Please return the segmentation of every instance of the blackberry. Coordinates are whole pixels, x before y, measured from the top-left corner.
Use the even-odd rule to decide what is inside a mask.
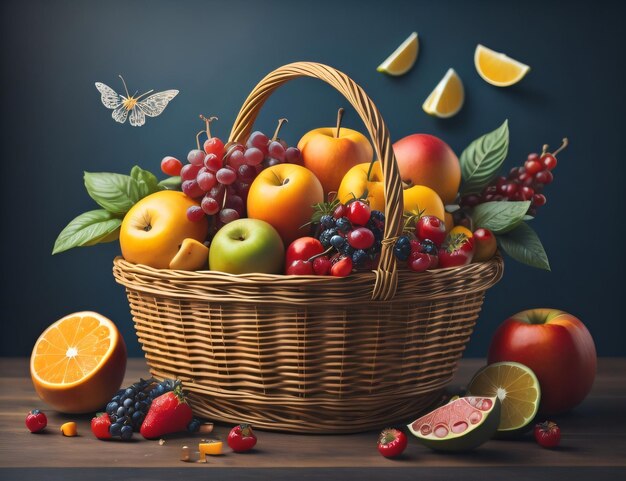
[[[396,258],[400,261],[406,261],[409,257],[411,252],[411,248],[410,239],[406,236],[402,236],[397,239],[393,249],[393,252]]]
[[[329,229],[335,227],[336,222],[332,215],[323,215],[320,219],[320,224],[322,228],[323,229]]]
[[[112,423],[109,429],[110,433],[113,437],[119,437],[124,440],[131,439],[133,431],[138,433],[142,423],[148,411],[153,400],[166,392],[173,391],[176,386],[180,384],[180,381],[168,380],[160,382],[153,378],[146,380],[142,379],[127,388],[119,390],[116,394],[106,406],[105,411],[108,413]]]
[[[336,228],[333,228],[322,231],[319,238],[320,242],[324,248],[328,248],[331,244],[330,243],[330,239],[335,235],[337,235],[337,230]]]
[[[366,251],[362,249],[357,249],[352,255],[352,261],[354,266],[358,268],[362,266],[368,257],[368,255]]]
[[[385,216],[383,212],[376,210],[372,210],[370,215],[370,219],[374,219],[382,223],[384,223],[385,220]]]
[[[352,257],[352,256],[356,250],[352,247],[346,242],[339,251],[348,257]]]
[[[336,227],[337,231],[344,233],[346,233],[352,230],[352,224],[347,218],[343,217],[336,221]]]

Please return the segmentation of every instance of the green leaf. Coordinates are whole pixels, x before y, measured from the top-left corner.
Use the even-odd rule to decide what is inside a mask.
[[[513,230],[505,234],[497,236],[498,243],[505,252],[514,259],[530,266],[550,271],[550,267],[547,255],[538,236],[532,228],[525,223],[521,223]]]
[[[482,136],[471,143],[462,153],[460,159],[460,163],[463,181],[461,187],[461,194],[476,193],[480,192],[495,177],[503,162],[508,152],[509,140],[508,120],[505,120],[501,126],[495,130]]]
[[[131,178],[137,182],[139,198],[135,202],[145,197],[162,189],[159,185],[158,180],[155,175],[148,171],[143,169],[138,166],[134,166],[130,173]]]
[[[56,254],[67,250],[76,247],[96,244],[96,243],[115,239],[114,232],[120,228],[122,220],[106,210],[102,209],[99,209],[86,212],[73,219],[62,231],[56,239],[52,254]]]
[[[174,176],[166,178],[158,183],[158,186],[164,189],[171,190],[180,190],[181,188],[181,180],[180,176]]]
[[[472,212],[472,216],[474,228],[485,228],[490,230],[495,234],[505,233],[516,227],[523,219],[530,206],[530,201],[511,202],[507,201],[498,201],[494,202],[487,202],[476,206]]]
[[[93,173],[85,172],[84,177],[85,186],[90,197],[103,208],[114,214],[125,214],[132,206],[136,202],[140,199],[140,195],[138,182],[133,178],[129,176],[120,174],[103,172],[99,173]]]

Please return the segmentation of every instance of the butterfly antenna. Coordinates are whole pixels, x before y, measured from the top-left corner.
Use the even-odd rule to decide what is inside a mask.
[[[118,75],[122,81],[128,98],[130,98],[130,96],[129,92],[127,88],[127,86],[124,79],[123,78],[121,74]]]
[[[150,90],[142,94],[138,97],[135,99],[138,100],[143,97],[153,92],[155,90],[153,89]]]

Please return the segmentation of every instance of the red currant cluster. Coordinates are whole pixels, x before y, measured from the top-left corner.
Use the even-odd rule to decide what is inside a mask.
[[[169,175],[180,175],[182,183],[181,188],[186,195],[201,202],[199,206],[191,206],[187,211],[187,218],[192,221],[199,221],[205,216],[216,216],[214,227],[218,229],[225,224],[246,216],[246,204],[250,185],[256,177],[264,168],[281,163],[301,163],[300,151],[296,148],[287,146],[283,140],[277,138],[278,132],[286,119],[280,119],[274,138],[270,139],[261,132],[256,131],[251,134],[245,146],[239,143],[224,143],[220,138],[211,136],[210,125],[216,117],[207,118],[200,116],[206,123],[206,130],[199,132],[196,137],[197,148],[190,151],[187,156],[187,164],[183,165],[178,159],[167,155],[160,164],[163,172]],[[207,138],[201,149],[199,138],[206,131]]]
[[[532,201],[528,211],[528,215],[536,215],[537,209],[546,204],[547,199],[543,193],[544,186],[553,182],[553,171],[557,164],[557,154],[568,146],[568,139],[563,139],[562,145],[554,153],[547,153],[548,146],[544,145],[542,154],[530,153],[523,166],[512,168],[507,176],[498,177],[482,190],[482,194],[469,194],[462,197],[460,203],[461,207],[466,207],[470,208],[485,202],[496,201]]]

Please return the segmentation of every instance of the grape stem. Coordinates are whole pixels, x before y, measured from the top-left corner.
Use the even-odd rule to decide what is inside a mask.
[[[202,150],[201,145],[200,147],[200,142],[199,137],[206,131],[202,130],[196,134],[196,140],[197,148],[198,150]]]
[[[199,115],[200,119],[204,121],[206,125],[206,131],[208,139],[211,139],[212,137],[210,130],[210,125],[212,121],[219,120],[218,117],[212,116],[208,118],[201,114]]]
[[[344,114],[344,108],[339,108],[338,111],[337,116],[336,129],[335,134],[335,138],[339,138],[341,126],[342,119]]]
[[[279,133],[284,123],[288,123],[288,119],[286,118],[281,118],[278,120],[278,124],[273,136],[272,139],[275,142],[278,137]]]
[[[568,138],[563,138],[562,143],[562,144],[557,150],[552,153],[553,156],[556,157],[556,155],[567,147],[569,143]]]

